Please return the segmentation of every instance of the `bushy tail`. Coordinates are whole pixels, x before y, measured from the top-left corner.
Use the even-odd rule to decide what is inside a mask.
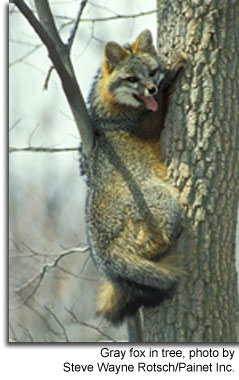
[[[128,278],[125,278],[118,282],[110,281],[101,286],[98,297],[97,314],[101,315],[112,323],[115,324],[121,323],[124,319],[136,313],[140,306],[147,306],[147,307],[159,305],[163,300],[171,295],[177,281],[176,280],[180,272],[179,266],[174,266],[177,262],[173,256],[169,257],[165,256],[160,262],[160,270],[158,265],[157,272],[150,272],[151,280],[150,282],[148,277],[146,283],[139,283]],[[137,260],[134,263],[134,267],[135,281],[139,274],[138,270],[140,270],[141,280],[143,276],[142,267],[137,267]],[[158,281],[152,280],[152,277],[156,276],[158,274]],[[154,262],[153,265],[158,264]]]
[[[111,282],[107,282],[100,287],[99,296],[98,294],[97,314],[101,315],[112,323],[115,324],[121,323],[126,317],[132,315],[137,311],[141,304],[137,296],[133,297],[129,287],[128,291],[124,289],[119,285]]]

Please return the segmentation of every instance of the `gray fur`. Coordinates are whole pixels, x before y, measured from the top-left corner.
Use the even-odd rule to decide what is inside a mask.
[[[122,320],[125,316],[135,312],[140,305],[154,305],[159,303],[172,289],[180,276],[179,259],[167,257],[167,252],[174,240],[181,232],[181,211],[177,198],[177,192],[164,178],[157,175],[157,159],[153,150],[147,154],[141,146],[159,142],[165,111],[165,99],[169,90],[177,75],[173,72],[166,71],[163,65],[155,55],[153,48],[148,45],[150,38],[147,32],[140,45],[140,54],[145,48],[147,54],[139,55],[132,54],[125,60],[119,46],[113,43],[107,45],[107,59],[114,62],[114,70],[118,71],[111,83],[109,88],[117,103],[124,102],[121,113],[110,113],[102,100],[99,82],[103,74],[99,72],[89,97],[90,112],[96,136],[96,142],[91,157],[84,164],[88,182],[87,214],[88,234],[92,257],[98,267],[115,287],[116,306],[114,310],[103,313],[105,317],[116,323]],[[140,96],[152,85],[157,86],[155,98],[159,105],[157,112],[151,112],[140,102],[131,105],[128,97],[134,94]],[[126,74],[139,78],[137,83],[126,82]],[[156,67],[158,69],[154,76],[149,76]],[[156,157],[156,170],[152,163]],[[117,56],[122,58],[117,66]],[[123,295],[127,293],[127,300]]]

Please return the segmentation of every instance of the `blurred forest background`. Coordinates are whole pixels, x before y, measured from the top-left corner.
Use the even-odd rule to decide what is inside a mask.
[[[14,5],[9,5],[9,143],[10,147],[9,168],[9,272],[9,320],[9,340],[15,342],[83,342],[105,340],[127,340],[125,326],[115,329],[102,320],[95,317],[97,289],[100,281],[100,275],[92,263],[87,246],[85,227],[85,206],[86,184],[79,172],[79,159],[77,150],[80,143],[78,132],[62,90],[58,76],[53,69],[48,79],[51,63],[47,56],[47,51],[33,30]],[[75,71],[83,94],[86,99],[96,71],[100,64],[104,43],[109,40],[114,40],[120,43],[131,42],[144,28],[149,28],[156,35],[156,0],[140,1],[94,0],[88,1],[84,10],[71,55]],[[69,38],[81,1],[49,1],[58,28],[64,41]],[[34,1],[27,1],[28,5],[34,10]],[[47,89],[43,89],[47,81]]]

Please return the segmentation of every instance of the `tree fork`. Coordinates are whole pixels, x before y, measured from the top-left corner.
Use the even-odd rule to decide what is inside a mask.
[[[21,0],[13,0],[10,2],[15,4],[33,28],[41,40],[48,50],[49,56],[60,78],[63,89],[74,117],[75,122],[82,140],[83,152],[87,157],[89,155],[94,144],[94,140],[93,129],[91,123],[79,85],[76,78],[70,58],[70,48],[72,44],[72,40],[70,38],[70,45],[64,44],[61,39],[55,25],[53,17],[47,0],[35,0],[35,3],[39,20],[35,16],[28,6]]]

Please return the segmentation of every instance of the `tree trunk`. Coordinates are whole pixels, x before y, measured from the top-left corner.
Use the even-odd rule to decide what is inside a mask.
[[[235,242],[239,188],[239,40],[239,4],[238,0],[167,1],[158,1],[158,45],[161,52],[169,57],[173,57],[175,52],[182,51],[188,54],[189,60],[185,73],[178,82],[170,103],[163,139],[169,175],[172,181],[180,189],[180,197],[185,213],[187,226],[176,248],[185,265],[185,276],[173,298],[164,302],[159,308],[152,310],[144,310],[144,341],[171,342],[238,342],[238,304]]]

